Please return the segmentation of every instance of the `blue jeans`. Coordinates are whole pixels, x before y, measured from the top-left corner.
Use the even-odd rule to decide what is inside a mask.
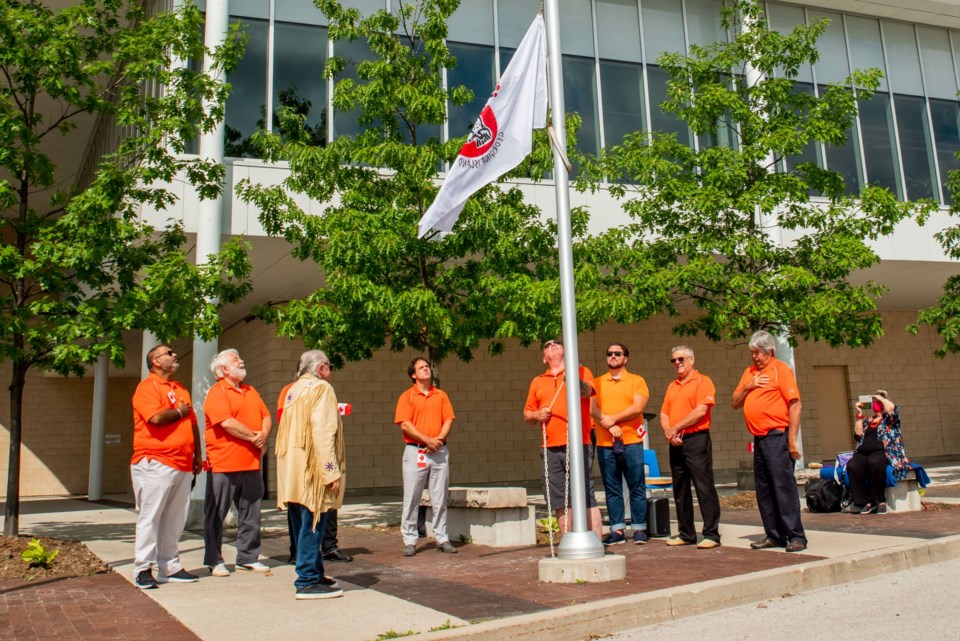
[[[625,479],[629,493],[632,527],[634,531],[646,530],[647,508],[644,462],[643,458],[644,446],[642,442],[625,446],[625,453],[617,455],[613,453],[613,447],[597,447],[596,449],[602,480],[605,490],[606,504],[611,530],[621,531],[625,529],[625,518],[623,489],[623,480]]]
[[[288,503],[287,508],[289,512],[289,525],[297,537],[296,548],[297,555],[295,569],[297,576],[294,585],[298,589],[314,584],[319,583],[324,575],[324,569],[321,551],[321,544],[329,512],[324,512],[319,519],[316,529],[313,528],[313,514],[305,505],[294,503]]]

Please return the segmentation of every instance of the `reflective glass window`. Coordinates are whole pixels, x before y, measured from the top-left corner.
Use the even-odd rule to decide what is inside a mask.
[[[817,47],[820,53],[820,58],[815,67],[817,82],[821,84],[842,84],[849,75],[850,71],[846,48],[844,33],[843,18],[841,14],[819,10],[811,13],[811,21],[827,18],[830,22],[828,27],[817,43]]]
[[[599,138],[596,81],[596,69],[593,58],[587,58],[563,54],[562,59],[564,86],[564,106],[567,113],[577,112],[583,120],[577,134],[578,148],[585,153],[596,154],[599,147]]]
[[[921,48],[926,91],[931,98],[957,99],[957,85],[948,33],[943,30],[918,27],[917,32]]]
[[[359,39],[351,42],[344,40],[334,43],[334,54],[344,59],[346,64],[342,73],[333,80],[336,83],[348,78],[358,82],[357,65],[364,60],[372,59],[373,55],[366,41]],[[359,108],[346,112],[334,110],[334,137],[359,134],[360,129],[356,121],[360,114]]]
[[[471,0],[461,3],[448,20],[448,41],[494,46],[493,0]]]
[[[882,22],[882,26],[889,64],[890,82],[893,92],[901,94],[923,95],[923,88],[919,56],[914,27],[908,24],[888,22]]]
[[[686,145],[692,146],[691,133],[687,125],[673,113],[663,111],[660,106],[667,98],[667,83],[670,77],[665,70],[650,64],[647,69],[650,98],[650,115],[651,119],[650,128],[653,132],[668,133],[675,133],[679,142]]]
[[[858,195],[861,190],[861,175],[859,167],[856,131],[852,126],[846,133],[846,140],[844,144],[839,146],[829,145],[825,147],[826,154],[827,168],[838,173],[843,177],[845,184],[845,192],[849,195]],[[827,88],[821,85],[820,89],[821,95]]]
[[[960,104],[954,101],[930,99],[930,108],[939,165],[941,178],[944,183],[944,197],[947,204],[952,204],[953,200],[951,192],[946,188],[949,172],[960,169],[960,162],[957,158],[957,154],[960,150]]]
[[[706,46],[718,41],[725,42],[728,37],[723,27],[721,14],[722,4],[719,0],[686,0],[685,4],[687,21],[688,38],[690,43]]]
[[[450,106],[448,114],[448,131],[451,138],[463,136],[469,133],[475,121],[496,85],[496,74],[493,47],[456,42],[448,42],[448,47],[457,58],[457,67],[447,70],[447,82],[449,87],[465,86],[473,91],[474,97],[471,103],[461,106]]]
[[[636,0],[597,0],[596,5],[599,57],[603,59],[633,62],[642,62],[642,55],[640,38],[638,5]]]
[[[636,63],[601,60],[600,64],[605,142],[608,148],[621,143],[627,134],[646,129],[643,90],[642,66]]]
[[[860,100],[858,104],[866,165],[867,184],[885,187],[902,199],[903,193],[900,187],[895,131],[889,95],[877,92],[870,100]]]
[[[821,157],[817,150],[817,144],[813,141],[809,141],[803,148],[802,152],[798,155],[794,156],[788,156],[786,160],[787,171],[793,172],[798,164],[805,163],[811,163],[822,168],[822,164]],[[814,88],[811,83],[805,83],[797,82],[793,88],[794,92],[801,94],[814,95]]]
[[[770,29],[784,35],[790,34],[796,25],[805,23],[804,9],[800,7],[780,4],[767,3],[768,24]],[[799,67],[797,78],[800,82],[813,83],[812,69],[810,63],[805,63]]]
[[[936,198],[938,193],[935,176],[933,149],[930,139],[930,132],[924,98],[915,96],[895,95],[894,99],[906,185],[906,195],[909,200],[924,198]]]
[[[275,26],[274,85],[273,107],[276,132],[277,111],[284,106],[306,110],[306,124],[313,130],[315,142],[326,141],[327,82],[323,77],[323,70],[327,56],[327,31],[325,27],[277,22]]]
[[[886,71],[881,41],[879,24],[877,20],[853,16],[845,16],[850,48],[850,55],[854,69],[865,70],[871,68],[877,68],[884,74],[879,87],[880,91],[887,91]]]
[[[313,0],[282,0],[275,3],[275,20],[279,22],[287,22],[301,24],[309,24],[327,26],[327,20],[325,15],[314,5]],[[231,10],[233,4],[231,1]]]
[[[258,122],[262,122],[266,101],[267,49],[268,22],[243,18],[244,31],[249,36],[245,53],[237,68],[226,79],[231,85],[231,91],[225,107],[225,123],[226,131],[225,152],[227,156],[241,157],[255,155],[249,144],[249,137],[258,129]],[[236,23],[239,19],[231,18],[231,23]]]
[[[505,1],[501,0],[497,6],[497,12],[499,32],[499,45],[508,49],[512,53],[518,46],[534,18],[539,11],[540,0],[511,0]],[[503,56],[501,52],[501,70],[506,68],[507,63],[503,60]]]
[[[641,4],[642,10],[644,44],[647,61],[653,63],[661,53],[667,52],[674,53],[685,53],[685,40],[681,4],[678,0],[643,0]]]

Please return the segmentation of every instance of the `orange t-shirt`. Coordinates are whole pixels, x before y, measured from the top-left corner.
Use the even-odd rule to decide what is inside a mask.
[[[152,425],[148,420],[165,409],[177,409],[183,402],[190,403],[190,394],[183,385],[173,380],[167,381],[152,371],[138,386],[132,398],[134,426],[132,466],[143,459],[154,460],[177,470],[188,472],[192,471],[195,445],[192,425],[198,423],[193,411],[188,415],[177,421],[163,425]]]
[[[545,407],[550,407],[552,401],[551,416],[546,427],[547,447],[567,446],[567,412],[566,390],[560,389],[564,381],[565,371],[561,370],[556,376],[547,370],[531,382],[524,410],[532,412]],[[589,410],[589,398],[581,398],[582,444],[589,444],[592,425]],[[594,378],[592,372],[584,366],[580,366],[580,378],[594,387]]]
[[[674,379],[668,386],[661,409],[661,414],[666,414],[669,418],[671,426],[683,420],[699,405],[704,404],[708,406],[706,414],[693,425],[683,430],[684,435],[710,429],[712,408],[715,404],[715,387],[711,379],[698,371],[694,370],[684,380]]]
[[[454,420],[455,417],[451,402],[445,392],[433,386],[425,396],[415,384],[399,396],[396,408],[395,417],[395,424],[399,425],[406,421],[411,422],[420,432],[426,436],[434,438],[438,436],[444,423],[448,420]],[[403,432],[404,443],[416,444],[418,443]]]
[[[287,394],[296,382],[294,381],[289,384],[282,389],[279,395],[277,402],[277,411],[276,415],[277,423],[279,424],[285,404]]]
[[[764,436],[772,429],[786,429],[789,425],[789,417],[788,408],[791,401],[801,399],[793,370],[782,361],[772,358],[762,370],[753,364],[745,370],[737,387],[738,391],[752,378],[759,373],[766,374],[771,381],[766,385],[752,390],[745,397],[743,407],[746,424],[749,431],[756,436]]]
[[[638,395],[650,398],[649,389],[643,377],[624,370],[618,379],[614,379],[611,373],[604,374],[595,380],[597,402],[602,413],[606,415],[619,413],[633,404],[634,396]],[[617,423],[623,432],[622,440],[624,444],[628,445],[642,442],[642,438],[637,430],[643,425],[644,419],[642,414],[630,420]],[[595,422],[594,427],[596,435],[596,443],[598,447],[613,447],[613,438],[609,431]]]
[[[205,436],[207,456],[213,472],[235,472],[260,470],[262,451],[252,443],[240,439],[228,433],[222,426],[223,421],[231,418],[235,419],[252,431],[261,432],[263,419],[270,415],[262,399],[253,387],[242,383],[238,389],[225,379],[220,379],[208,392],[204,405],[204,412],[206,425]]]

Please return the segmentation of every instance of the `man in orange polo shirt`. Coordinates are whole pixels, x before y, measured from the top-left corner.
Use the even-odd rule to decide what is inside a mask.
[[[532,380],[524,408],[524,421],[539,426],[542,434],[541,457],[545,457],[547,473],[544,482],[544,491],[554,509],[561,534],[566,532],[569,525],[567,517],[570,493],[565,480],[568,476],[567,459],[568,430],[567,425],[568,412],[564,384],[565,369],[563,344],[558,340],[547,340],[543,346],[543,361],[548,369]],[[570,456],[582,455],[583,459],[584,479],[588,517],[588,526],[602,540],[602,521],[595,494],[592,470],[593,464],[593,447],[591,439],[590,397],[595,393],[593,373],[587,368],[580,365],[581,429],[581,440],[570,447]]]
[[[662,429],[668,442],[672,481],[678,524],[678,536],[667,541],[668,546],[696,544],[697,536],[694,523],[693,502],[690,484],[695,487],[703,524],[703,540],[696,546],[700,549],[711,549],[720,546],[719,522],[720,518],[720,503],[714,480],[710,429],[712,408],[715,403],[715,386],[710,378],[696,370],[694,351],[685,344],[672,348],[670,361],[677,373],[677,378],[668,385],[660,415]]]
[[[178,544],[188,515],[191,480],[194,475],[200,472],[202,459],[199,432],[189,393],[182,385],[171,379],[179,366],[175,353],[168,345],[160,345],[150,350],[145,358],[150,373],[138,386],[133,397],[134,430],[131,475],[136,504],[139,510],[136,528],[134,570],[136,586],[142,589],[155,589],[159,583],[197,581],[198,577],[183,569],[179,557]],[[155,564],[159,575],[155,579],[152,571]]]
[[[609,371],[595,380],[596,394],[591,401],[591,413],[595,421],[596,451],[605,492],[607,510],[610,521],[610,532],[603,542],[607,546],[625,543],[625,516],[623,486],[625,480],[628,487],[634,544],[644,544],[649,540],[646,531],[647,505],[645,481],[643,438],[645,434],[643,411],[649,399],[649,390],[643,377],[626,371],[626,366],[629,359],[629,349],[623,343],[613,342],[606,349],[606,360]]]
[[[236,569],[264,573],[270,568],[259,561],[261,503],[264,492],[261,462],[272,424],[268,409],[256,390],[243,382],[247,374],[244,362],[234,348],[220,351],[211,361],[210,368],[219,381],[209,389],[204,405],[206,446],[210,469],[207,477],[204,516],[204,561],[213,576],[225,577],[230,575],[222,556],[223,524],[232,504],[236,507],[238,515]]]
[[[412,360],[406,370],[414,384],[400,395],[396,406],[395,423],[401,428],[405,447],[402,460],[403,502],[401,530],[404,546],[403,556],[415,556],[418,537],[417,515],[424,487],[429,487],[433,517],[432,526],[438,552],[457,553],[456,548],[450,543],[446,527],[449,478],[449,454],[446,444],[455,417],[452,405],[446,393],[434,386],[431,367],[426,359],[418,357]]]
[[[732,398],[733,409],[743,408],[747,428],[754,437],[754,469],[757,501],[765,533],[764,540],[751,543],[753,550],[784,546],[787,552],[798,552],[807,548],[807,541],[801,521],[799,495],[794,474],[795,461],[801,457],[797,440],[802,406],[794,372],[789,366],[775,358],[775,340],[767,331],[757,331],[751,337],[748,344],[753,364],[745,370]]]

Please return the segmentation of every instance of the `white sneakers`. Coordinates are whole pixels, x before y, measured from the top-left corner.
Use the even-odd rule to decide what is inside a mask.
[[[221,562],[216,565],[217,566],[210,567],[211,576],[218,577],[227,577],[231,575],[225,564]]]
[[[237,563],[236,568],[240,570],[262,573],[269,572],[271,568],[268,566],[258,561],[253,561],[255,562],[245,564],[241,564]]]

